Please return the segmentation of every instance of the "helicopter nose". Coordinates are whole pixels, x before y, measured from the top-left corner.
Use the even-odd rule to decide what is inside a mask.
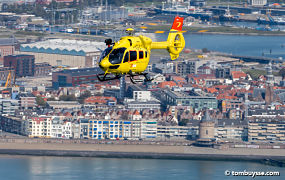
[[[102,60],[100,64],[100,66],[104,68],[108,68],[110,65],[109,66],[110,62],[109,64],[108,60]]]

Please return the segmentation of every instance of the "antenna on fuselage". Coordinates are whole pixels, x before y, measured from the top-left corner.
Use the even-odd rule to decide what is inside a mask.
[[[130,28],[128,28],[127,30],[126,28],[126,32],[129,36],[133,36],[134,34],[134,29]]]

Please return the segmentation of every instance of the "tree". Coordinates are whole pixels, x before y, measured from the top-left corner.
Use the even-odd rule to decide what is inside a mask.
[[[211,52],[206,48],[202,48],[202,52],[205,53]]]
[[[188,119],[183,119],[179,121],[178,125],[181,126],[186,126],[189,121]]]
[[[59,97],[59,100],[62,101],[76,101],[76,98],[74,94],[70,94],[72,95],[63,95]]]
[[[46,102],[42,97],[38,96],[36,98],[36,103],[40,106],[45,107],[46,106]]]
[[[78,97],[78,102],[82,104],[83,104],[85,99],[91,96],[91,92],[87,90],[88,91],[86,91],[80,95],[79,99]]]
[[[285,68],[282,68],[279,72],[278,74],[283,77],[281,78],[284,78],[285,76]]]
[[[48,101],[55,101],[55,98],[53,97],[51,97],[46,100]]]

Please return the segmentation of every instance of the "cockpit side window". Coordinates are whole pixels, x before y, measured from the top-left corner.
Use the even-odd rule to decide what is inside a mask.
[[[126,52],[123,63],[130,61],[129,60],[129,52]]]
[[[132,46],[132,40],[130,39],[127,40],[130,42],[130,46]]]
[[[117,64],[121,63],[124,55],[124,53],[126,49],[127,48],[117,48],[119,49],[115,49],[110,53],[109,58],[109,62],[112,64]]]
[[[99,61],[100,62],[111,52],[112,48],[113,47],[109,47],[107,48],[102,52],[100,56]]]

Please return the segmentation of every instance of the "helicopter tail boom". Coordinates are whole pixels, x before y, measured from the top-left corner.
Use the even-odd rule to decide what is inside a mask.
[[[153,49],[167,49],[167,50],[169,53],[172,61],[178,58],[180,53],[183,49],[185,46],[185,41],[182,32],[183,21],[183,17],[180,17],[176,16],[172,25],[172,27],[168,36],[168,37],[167,41],[161,42],[152,42],[151,47]]]

